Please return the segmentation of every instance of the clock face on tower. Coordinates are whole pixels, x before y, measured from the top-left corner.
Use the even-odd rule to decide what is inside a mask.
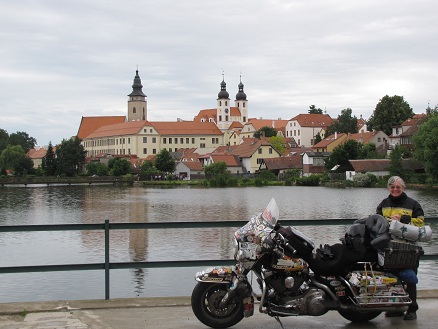
[[[228,108],[225,108],[225,113],[228,113],[229,112]]]

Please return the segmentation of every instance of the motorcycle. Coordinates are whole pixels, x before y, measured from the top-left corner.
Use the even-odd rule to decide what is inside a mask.
[[[234,257],[237,263],[233,266],[213,267],[196,273],[195,278],[197,282],[192,293],[191,300],[192,309],[196,317],[205,325],[214,328],[225,328],[235,325],[245,317],[253,316],[255,299],[259,301],[259,312],[272,316],[281,324],[280,317],[295,316],[321,316],[331,310],[337,311],[344,318],[352,322],[365,322],[373,319],[385,311],[405,312],[411,302],[403,284],[394,271],[389,271],[379,267],[377,261],[377,253],[374,249],[364,253],[357,253],[344,243],[321,246],[316,249],[310,238],[293,227],[283,227],[278,223],[279,211],[276,201],[273,198],[261,214],[252,217],[247,224],[234,233]],[[251,272],[255,275],[260,292],[256,293],[248,276]]]

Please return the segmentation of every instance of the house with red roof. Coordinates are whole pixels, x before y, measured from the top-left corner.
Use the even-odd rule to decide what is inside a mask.
[[[412,136],[416,134],[420,125],[423,123],[426,118],[426,114],[414,114],[413,118],[409,118],[403,122],[400,126],[394,126],[392,129],[392,133],[389,137],[390,143],[390,147],[393,148],[397,145],[405,146],[409,150],[413,150]]]
[[[42,148],[34,148],[29,150],[26,154],[33,162],[33,166],[36,170],[36,168],[40,168],[42,167],[43,159],[45,158],[47,153],[47,150],[48,149],[40,147]]]
[[[324,114],[299,114],[288,121],[285,129],[286,135],[285,137],[293,137],[299,147],[308,147],[313,145],[315,139],[318,134],[323,138],[325,137],[325,133],[327,129],[333,122],[332,118],[328,115]]]

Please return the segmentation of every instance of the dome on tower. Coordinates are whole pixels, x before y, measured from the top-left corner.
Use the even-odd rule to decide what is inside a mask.
[[[243,90],[244,86],[242,82],[240,82],[238,86],[239,90],[237,94],[236,95],[236,100],[246,100],[246,96],[247,97]]]
[[[143,85],[141,84],[141,80],[138,73],[138,70],[136,70],[136,73],[133,84],[132,86],[133,90],[128,96],[132,97],[133,96],[141,96],[146,97],[142,90]]]
[[[229,94],[226,90],[226,84],[224,80],[223,80],[220,85],[221,85],[221,89],[219,93],[218,94],[218,99],[229,99]]]

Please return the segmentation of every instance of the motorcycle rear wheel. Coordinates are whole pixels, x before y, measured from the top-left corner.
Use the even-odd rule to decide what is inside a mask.
[[[338,310],[338,313],[343,317],[348,320],[352,322],[357,323],[367,322],[375,318],[381,314],[381,311],[377,311],[361,312],[346,310]]]
[[[229,304],[223,308],[219,308],[219,303],[225,295],[228,289],[228,285],[224,284],[198,282],[192,293],[191,302],[192,309],[196,317],[204,324],[213,328],[226,328],[234,325],[241,321],[244,316],[243,311],[243,305],[241,302],[233,304]]]

